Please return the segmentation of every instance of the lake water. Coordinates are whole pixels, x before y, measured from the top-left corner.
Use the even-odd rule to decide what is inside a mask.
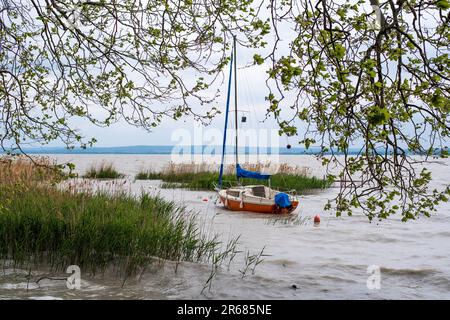
[[[435,215],[404,223],[397,216],[381,222],[370,222],[361,213],[350,217],[335,217],[332,212],[323,212],[323,205],[338,192],[334,188],[301,197],[299,207],[288,221],[280,217],[227,211],[215,204],[216,196],[214,192],[194,191],[175,189],[159,189],[156,181],[133,181],[133,176],[142,168],[158,169],[171,160],[169,155],[53,155],[60,162],[74,162],[79,173],[83,173],[89,166],[104,161],[111,162],[128,177],[115,183],[101,181],[100,188],[120,188],[138,194],[143,190],[150,193],[159,193],[168,199],[182,203],[198,212],[199,222],[205,232],[212,234],[218,233],[224,241],[240,236],[238,247],[240,251],[229,268],[222,266],[211,284],[211,289],[201,292],[211,270],[211,265],[198,263],[182,263],[175,274],[174,263],[166,262],[163,268],[150,267],[141,274],[139,279],[128,279],[124,284],[109,273],[93,277],[81,272],[82,283],[80,290],[68,290],[63,279],[66,274],[50,275],[43,270],[33,271],[31,279],[27,278],[28,270],[17,270],[5,269],[0,275],[0,298],[61,299],[113,298],[126,299],[192,299],[402,299],[450,299],[450,204],[443,204]],[[290,164],[310,167],[313,175],[321,176],[325,173],[313,156],[286,155],[280,157],[279,161]],[[442,188],[450,183],[449,159],[428,165],[434,177],[433,186]],[[263,262],[256,267],[254,274],[250,271],[243,277],[241,271],[245,270],[245,253],[258,254],[264,248]],[[368,289],[368,267],[374,265],[380,267],[380,289]],[[310,219],[320,213],[321,223],[315,226]],[[59,278],[48,279],[44,278],[37,283],[38,279],[46,276]]]

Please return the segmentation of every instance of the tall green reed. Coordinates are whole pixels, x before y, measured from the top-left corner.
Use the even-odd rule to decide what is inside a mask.
[[[92,165],[86,172],[83,177],[85,178],[102,179],[113,179],[122,178],[125,176],[124,175],[118,172],[111,163],[102,163],[98,166],[96,166]]]
[[[219,244],[218,240],[205,237],[200,231],[196,223],[195,216],[185,208],[159,197],[146,194],[134,196],[122,192],[113,194],[81,192],[56,188],[49,180],[31,179],[41,168],[31,167],[24,163],[0,164],[0,252],[0,259],[4,261],[12,261],[14,267],[35,266],[43,263],[48,265],[54,270],[64,270],[69,265],[76,264],[85,271],[93,273],[102,272],[111,266],[120,274],[129,275],[151,262],[161,260],[190,261],[206,261]]]

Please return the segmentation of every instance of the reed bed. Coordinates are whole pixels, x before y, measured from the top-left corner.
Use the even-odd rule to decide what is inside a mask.
[[[163,199],[145,194],[137,197],[122,193],[115,194],[78,192],[57,188],[53,185],[55,169],[36,166],[24,160],[1,160],[0,165],[0,261],[12,261],[15,267],[29,267],[39,265],[43,263],[50,266],[52,270],[64,270],[70,265],[76,264],[85,272],[95,273],[104,271],[112,266],[120,274],[129,275],[155,260],[167,259],[177,261],[197,261],[206,260],[215,252],[220,244],[215,239],[211,240],[202,235],[195,221],[195,217],[185,209]]]
[[[213,172],[218,172],[218,165],[204,162],[200,163],[180,163],[170,162],[159,171],[152,170],[142,171],[137,175],[141,174],[144,179],[148,174],[151,178],[153,174],[162,174],[166,175],[173,174],[177,175],[180,174],[194,173]],[[309,176],[311,173],[309,167],[299,166],[292,166],[285,163],[273,163],[269,161],[268,162],[252,164],[246,163],[243,166],[248,170],[255,171],[259,171],[271,174],[283,174],[302,175]],[[235,165],[224,165],[224,174],[229,175],[235,174]]]
[[[213,165],[204,163],[198,164],[193,163],[181,164],[177,164],[171,162],[160,171],[144,170],[138,173],[134,178],[138,180],[162,180],[161,188],[187,188],[193,190],[212,190],[217,182],[219,175],[217,165]],[[272,174],[270,182],[272,187],[282,190],[294,190],[297,192],[302,192],[312,189],[322,189],[329,186],[331,182],[310,175],[310,169],[306,167],[292,166],[285,164],[274,164],[269,163],[247,164],[243,165],[247,170],[264,172]],[[229,165],[224,168],[223,182],[225,186],[228,184],[233,184],[237,182],[234,165]],[[245,184],[260,184],[265,181],[252,179],[240,179]]]
[[[85,178],[98,179],[114,179],[123,178],[124,176],[123,174],[119,173],[111,163],[107,163],[103,162],[99,166],[95,166],[93,165],[88,169],[83,177]]]
[[[62,171],[62,166],[57,165],[54,161],[46,157],[42,157],[36,158],[32,161],[28,158],[24,156],[0,156],[0,184],[12,185],[17,183],[21,184],[25,183],[30,184],[34,184],[49,183],[53,184],[62,180],[68,177],[68,175]]]

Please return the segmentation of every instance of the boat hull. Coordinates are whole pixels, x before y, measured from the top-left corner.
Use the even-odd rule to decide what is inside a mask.
[[[236,200],[220,196],[221,201],[227,209],[234,211],[244,211],[256,213],[273,214],[284,214],[293,212],[297,208],[298,204],[297,200],[292,201],[292,207],[284,209],[279,207],[275,204],[259,203],[254,203],[243,201]]]

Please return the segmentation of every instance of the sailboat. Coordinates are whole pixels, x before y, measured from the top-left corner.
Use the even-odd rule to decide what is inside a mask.
[[[217,192],[221,202],[225,208],[235,211],[242,211],[258,213],[281,214],[293,212],[297,207],[299,202],[297,198],[292,195],[272,189],[270,186],[270,175],[246,170],[240,166],[238,156],[238,126],[237,81],[236,44],[236,38],[234,35],[233,40],[233,49],[231,55],[225,118],[222,154]],[[226,138],[230,100],[231,82],[233,74],[233,61],[234,59],[234,106],[235,124],[236,128],[235,132],[235,166],[238,185],[233,187],[223,188],[223,173],[225,153]],[[241,184],[241,178],[250,178],[258,180],[269,180],[269,186],[263,185],[249,185],[245,186]]]

